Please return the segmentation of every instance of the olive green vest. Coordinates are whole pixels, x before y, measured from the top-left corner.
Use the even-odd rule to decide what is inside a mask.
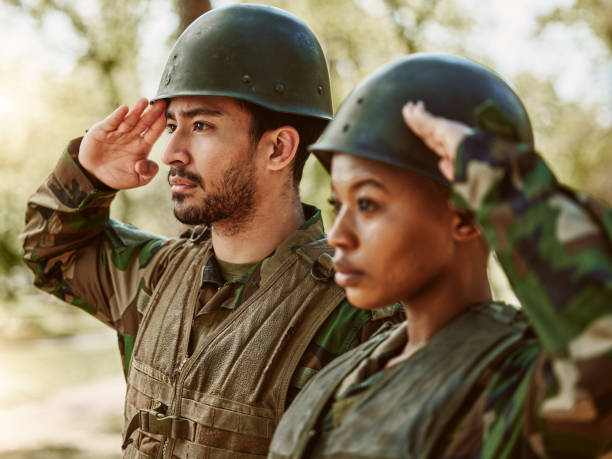
[[[318,420],[328,405],[342,380],[365,359],[389,336],[390,332],[382,333],[355,349],[339,357],[323,369],[298,396],[284,416],[274,436],[270,449],[269,458],[328,457],[341,458],[424,458],[430,455],[449,423],[476,382],[486,369],[498,363],[522,342],[526,325],[519,310],[508,306],[495,303],[472,307],[445,326],[421,349],[408,359],[392,367],[347,412],[339,426],[321,435],[316,430]]]
[[[322,240],[309,243],[298,249],[280,246],[272,257],[261,263],[262,285],[249,297],[213,332],[203,339],[192,355],[188,355],[188,343],[204,267],[212,253],[209,239],[200,243],[186,242],[179,256],[170,262],[152,296],[142,321],[130,364],[125,406],[124,457],[181,457],[248,458],[265,456],[274,430],[285,408],[285,400],[290,381],[301,357],[318,329],[329,315],[342,301],[344,292],[320,274],[330,267],[330,248]]]

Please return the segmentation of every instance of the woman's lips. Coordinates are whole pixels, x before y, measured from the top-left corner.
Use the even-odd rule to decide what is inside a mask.
[[[342,259],[334,260],[335,276],[335,282],[342,287],[348,287],[353,286],[360,282],[364,275],[363,271],[358,270]]]

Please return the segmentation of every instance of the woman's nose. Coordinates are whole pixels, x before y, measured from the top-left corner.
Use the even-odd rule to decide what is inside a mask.
[[[357,247],[359,240],[355,231],[354,222],[346,208],[342,208],[338,214],[332,227],[327,234],[327,240],[328,244],[337,249],[351,250]]]

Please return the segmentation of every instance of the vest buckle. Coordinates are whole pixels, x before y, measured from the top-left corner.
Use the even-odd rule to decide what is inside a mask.
[[[148,409],[142,409],[140,412],[140,429],[148,433],[159,434],[167,437],[171,437],[173,432],[172,431],[173,423],[179,419],[179,417],[174,415],[165,415],[154,410]]]
[[[316,261],[315,261],[311,267],[310,273],[313,278],[317,281],[327,282],[333,279],[335,272],[333,268],[333,262],[332,258],[329,254],[324,252],[325,253],[320,254]]]

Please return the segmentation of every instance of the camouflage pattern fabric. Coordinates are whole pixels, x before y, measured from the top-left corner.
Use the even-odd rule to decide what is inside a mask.
[[[36,286],[91,314],[117,331],[124,370],[127,374],[135,338],[149,299],[165,268],[187,238],[201,237],[203,229],[196,229],[180,238],[169,239],[143,232],[132,226],[111,219],[109,209],[116,191],[109,189],[85,172],[77,161],[80,138],[70,142],[53,173],[29,200],[23,237],[26,263],[34,273]],[[359,310],[344,300],[321,327],[310,345],[294,375],[289,394],[290,400],[320,368],[336,356],[365,340],[386,321],[399,322],[405,318],[399,306],[388,307],[382,314]],[[247,298],[257,290],[258,282],[246,282],[254,276],[261,276],[259,262],[247,274],[226,282],[222,277],[218,265],[213,261],[206,265],[199,301],[192,331],[190,347],[195,348],[197,341],[213,330]],[[306,222],[298,232],[312,234],[308,242],[324,236],[320,212],[313,207],[305,205]]]
[[[482,411],[483,441],[479,456],[497,458],[534,454],[543,457],[594,457],[612,454],[612,209],[560,185],[541,157],[525,145],[511,142],[478,131],[461,144],[455,166],[454,204],[474,212],[490,246],[495,252],[538,339],[538,344],[525,347],[508,360],[490,380],[485,395],[477,405]]]

